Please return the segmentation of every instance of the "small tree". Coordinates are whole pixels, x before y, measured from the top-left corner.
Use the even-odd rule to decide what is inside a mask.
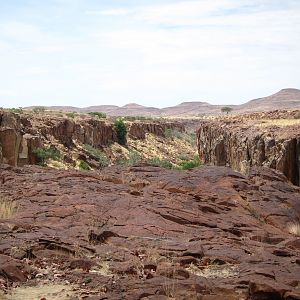
[[[221,110],[222,113],[225,113],[226,111],[227,116],[232,110],[232,108],[227,106],[226,107],[222,107]]]
[[[123,120],[122,119],[118,119],[114,122],[113,126],[117,134],[118,143],[121,145],[126,145],[127,141],[127,128]]]
[[[88,114],[94,117],[97,117],[101,119],[102,118],[106,118],[107,116],[105,113],[101,112],[89,112]]]

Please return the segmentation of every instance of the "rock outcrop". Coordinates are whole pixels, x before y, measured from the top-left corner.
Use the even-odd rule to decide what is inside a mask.
[[[283,120],[265,119],[253,118],[251,116],[237,117],[225,120],[207,121],[201,123],[198,132],[198,149],[201,159],[206,163],[222,166],[228,165],[234,169],[246,174],[251,166],[266,166],[281,171],[294,185],[300,185],[300,126],[296,119],[294,125],[292,119],[287,121]]]
[[[0,169],[0,195],[15,203],[16,211],[10,218],[0,221],[0,290],[5,290],[26,281],[28,286],[43,286],[66,283],[79,293],[78,298],[91,299],[201,299],[205,300],[276,299],[295,300],[300,298],[300,284],[299,237],[291,234],[300,219],[300,189],[286,181],[285,177],[278,172],[269,168],[250,169],[248,178],[226,167],[204,167],[190,171],[165,170],[157,167],[139,166],[128,168],[116,167],[108,168],[100,172],[66,171],[30,166],[19,168],[2,165]]]
[[[129,133],[130,136],[135,139],[145,139],[146,137],[146,133],[150,133],[156,135],[156,136],[165,137],[166,130],[175,130],[180,132],[184,132],[185,131],[185,127],[183,123],[181,122],[134,122],[130,124]]]
[[[89,117],[79,118],[73,119],[65,117],[42,115],[31,116],[26,114],[20,115],[8,112],[0,112],[0,163],[6,163],[15,166],[22,166],[26,164],[37,164],[37,159],[33,151],[38,148],[49,145],[72,151],[79,145],[88,144],[95,148],[101,149],[110,145],[117,141],[117,135],[113,127],[112,121],[106,121]],[[145,139],[147,132],[164,138],[166,129],[175,129],[181,132],[185,131],[184,125],[179,122],[168,122],[164,123],[154,122],[129,122],[128,124],[130,137],[134,139]],[[78,152],[81,151],[79,146]],[[86,154],[82,153],[83,157]],[[70,158],[70,155],[65,156]],[[73,159],[70,159],[71,164]]]
[[[41,144],[39,137],[29,134],[24,134],[21,118],[17,114],[8,113],[2,112],[4,113],[0,113],[0,163],[6,163],[15,166],[19,164],[21,165],[29,163],[35,163],[35,159],[32,154],[32,150],[37,147]]]

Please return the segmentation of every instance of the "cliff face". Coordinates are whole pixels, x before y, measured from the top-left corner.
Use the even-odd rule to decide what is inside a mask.
[[[154,122],[134,122],[130,125],[129,134],[130,136],[135,139],[145,139],[146,137],[146,133],[150,133],[156,135],[156,136],[165,137],[165,133],[167,129],[176,130],[180,132],[184,132],[185,131],[185,127],[182,123],[176,122],[152,123]]]
[[[41,140],[39,136],[30,134],[25,132],[23,126],[21,118],[17,115],[10,113],[1,113],[0,116],[0,163],[6,163],[14,166],[18,165],[29,164],[33,164],[36,162],[36,158],[32,153],[33,150],[41,145]]]
[[[251,166],[266,166],[280,171],[295,185],[300,185],[300,125],[280,126],[275,125],[265,126],[259,121],[228,120],[226,121],[214,121],[202,122],[198,131],[197,137],[199,154],[205,163],[210,163],[216,165],[223,166],[228,165],[234,169],[243,173],[247,174]]]
[[[34,118],[26,116],[22,117],[14,113],[0,112],[0,163],[6,163],[14,166],[37,163],[36,157],[33,153],[34,149],[41,147],[46,143],[50,143],[55,142],[71,149],[74,145],[74,141],[84,144],[90,144],[95,147],[106,146],[118,140],[112,125],[103,121],[91,119],[74,121],[66,118],[50,118],[46,117],[43,119]]]
[[[117,135],[113,127],[112,122],[90,118],[84,118],[72,119],[64,117],[47,116],[37,115],[38,116],[22,115],[0,111],[0,163],[4,163],[16,166],[22,166],[26,164],[37,164],[37,159],[33,152],[37,148],[49,145],[66,149],[70,153],[79,145],[88,144],[96,148],[102,148],[110,145],[117,141]],[[182,132],[186,129],[183,124],[176,122],[158,123],[160,122],[135,122],[127,124],[129,136],[134,139],[145,139],[147,133],[151,133],[158,136],[164,137],[166,129],[175,129]]]

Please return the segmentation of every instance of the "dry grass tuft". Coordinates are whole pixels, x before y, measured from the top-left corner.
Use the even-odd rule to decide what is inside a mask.
[[[1,198],[0,196],[0,219],[7,219],[11,217],[17,210],[18,209],[18,205],[17,205],[16,201],[11,200],[7,198]]]
[[[210,265],[205,267],[199,268],[192,264],[186,269],[191,273],[197,276],[199,276],[207,278],[228,278],[237,277],[238,275],[238,271],[236,266],[227,264],[228,265]]]
[[[300,223],[296,222],[291,222],[293,223],[289,223],[287,227],[288,228],[288,232],[294,235],[299,236],[300,236]]]

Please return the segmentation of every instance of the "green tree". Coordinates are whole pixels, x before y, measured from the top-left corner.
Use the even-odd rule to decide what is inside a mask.
[[[222,106],[221,111],[222,113],[226,113],[228,115],[232,110],[232,108],[227,106],[223,107]]]
[[[114,122],[113,127],[117,134],[118,143],[121,145],[126,145],[127,141],[127,129],[126,125],[122,119],[118,119]]]

